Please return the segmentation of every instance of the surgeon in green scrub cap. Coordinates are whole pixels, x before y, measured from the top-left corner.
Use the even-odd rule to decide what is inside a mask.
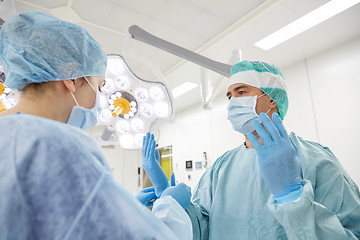
[[[360,239],[360,198],[359,189],[341,165],[330,149],[314,142],[306,141],[294,133],[288,134],[282,123],[288,108],[288,100],[285,79],[280,69],[274,65],[263,62],[242,61],[233,65],[226,95],[229,99],[228,108],[228,118],[235,130],[245,136],[245,142],[234,149],[228,151],[218,158],[204,174],[195,189],[192,201],[186,210],[192,221],[194,239],[247,239],[324,239],[328,240],[351,239]]]

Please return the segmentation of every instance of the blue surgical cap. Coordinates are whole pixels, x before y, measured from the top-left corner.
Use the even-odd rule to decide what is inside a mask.
[[[281,119],[284,119],[288,109],[288,103],[287,88],[284,79],[284,77],[280,69],[274,65],[268,63],[257,61],[242,61],[232,66],[231,71],[231,76],[229,80],[228,87],[236,83],[243,83],[260,89],[264,92],[276,103]]]
[[[5,84],[10,88],[15,89],[21,89],[31,83],[37,83],[60,80],[74,79],[86,76],[105,76],[107,56],[97,41],[94,40],[86,30],[81,27],[71,23],[60,20],[48,14],[34,11],[17,13],[2,25],[0,33],[0,62],[4,69],[6,80]]]

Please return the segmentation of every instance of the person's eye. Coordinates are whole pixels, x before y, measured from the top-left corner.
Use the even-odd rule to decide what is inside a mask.
[[[245,91],[239,91],[238,94],[241,95],[245,94]]]

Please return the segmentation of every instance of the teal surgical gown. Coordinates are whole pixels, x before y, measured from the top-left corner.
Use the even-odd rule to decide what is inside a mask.
[[[191,204],[186,210],[191,219],[193,226],[194,239],[222,239],[226,240],[237,239],[253,240],[258,239],[312,239],[331,240],[360,239],[360,196],[358,188],[347,174],[331,151],[327,148],[317,143],[306,141],[292,133],[290,137],[299,152],[302,164],[302,173],[305,185],[300,200],[279,205],[275,202],[262,177],[258,167],[256,150],[247,148],[243,145],[227,152],[217,159],[215,163],[206,172],[202,177],[197,186]]]
[[[169,196],[156,201],[152,212],[141,204],[113,179],[108,165],[95,141],[78,128],[43,118],[20,114],[0,118],[0,240],[10,240],[69,239],[84,239],[88,240],[115,239],[191,239],[191,223],[187,214],[176,201]]]

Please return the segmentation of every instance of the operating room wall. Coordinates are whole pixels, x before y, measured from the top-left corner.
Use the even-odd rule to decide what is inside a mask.
[[[359,95],[360,83],[359,79],[360,59],[360,38],[358,38],[283,68],[287,84],[290,104],[288,113],[284,122],[288,132],[294,132],[305,139],[318,142],[330,148],[356,183],[360,185],[360,165],[359,161],[360,151],[358,136],[360,136],[360,129],[358,121],[360,116],[359,109]],[[189,184],[193,189],[203,173],[205,172],[206,168],[197,169],[193,168],[189,170],[185,170],[185,161],[192,160],[194,165],[197,161],[203,161],[203,152],[207,153],[209,164],[213,163],[220,155],[244,142],[243,136],[234,131],[226,118],[227,114],[226,108],[227,100],[223,93],[214,100],[212,110],[205,110],[200,106],[195,106],[189,109],[177,113],[174,120],[170,122],[157,123],[155,127],[159,128],[159,146],[173,145],[173,153],[174,169],[177,181]]]
[[[103,147],[101,148],[104,155],[107,160],[109,165],[112,170],[113,175],[114,179],[133,195],[137,193],[141,186],[140,180],[140,176],[138,174],[138,168],[141,164],[141,151],[134,151],[124,150],[117,146],[110,146],[108,147]]]

